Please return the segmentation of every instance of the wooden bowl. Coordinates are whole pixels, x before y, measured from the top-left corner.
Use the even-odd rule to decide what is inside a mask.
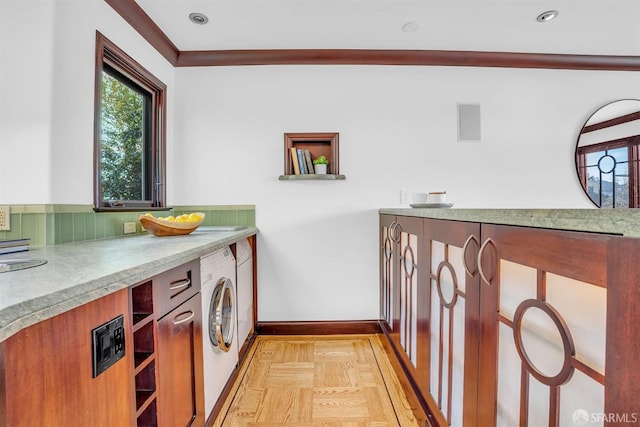
[[[205,214],[198,212],[201,217],[201,220],[196,222],[175,222],[143,215],[139,217],[139,221],[144,228],[152,233],[156,236],[167,236],[186,235],[192,232],[200,226],[204,220]]]

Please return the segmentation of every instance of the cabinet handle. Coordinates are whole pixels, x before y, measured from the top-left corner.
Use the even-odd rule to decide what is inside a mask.
[[[475,241],[477,245],[477,240],[473,234],[471,234],[467,239],[464,244],[462,250],[463,254],[463,265],[464,269],[468,275],[472,276],[475,274],[468,267],[466,260],[466,254],[467,248],[471,241]]]
[[[171,282],[170,285],[169,289],[171,290],[175,290],[187,287],[191,284],[191,280],[187,278],[188,279],[183,279],[175,282]]]
[[[395,225],[395,222],[393,222],[388,226],[386,236],[384,240],[385,240],[385,243],[388,240],[393,240],[393,229]]]
[[[490,280],[487,279],[482,268],[482,264],[481,262],[484,251],[489,243],[490,243],[495,246],[494,242],[491,238],[487,238],[480,248],[478,254],[477,263],[478,261],[478,271],[483,281],[490,285]]]
[[[398,223],[396,222],[393,232],[392,238],[397,244],[398,242],[399,244],[402,231],[402,226]],[[396,236],[396,230],[398,230],[399,228],[399,231]]]
[[[395,227],[399,224],[395,221],[394,221],[390,224],[389,229],[389,238],[395,242]]]
[[[195,313],[192,311],[187,311],[189,312],[185,312],[181,313],[174,317],[173,323],[176,325],[186,322],[190,320],[194,317]]]

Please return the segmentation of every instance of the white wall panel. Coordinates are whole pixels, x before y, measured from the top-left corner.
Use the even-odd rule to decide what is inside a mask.
[[[377,208],[399,206],[400,188],[416,192],[446,190],[455,207],[476,208],[589,208],[593,205],[585,196],[575,175],[574,152],[579,130],[595,108],[612,99],[640,96],[640,78],[633,73],[433,67],[313,66],[257,66],[180,69],[176,70],[176,121],[175,181],[176,204],[257,204],[256,219],[260,230],[258,254],[263,261],[259,263],[259,320],[369,319],[378,317],[378,255]],[[283,171],[283,132],[335,131],[340,133],[340,172],[348,176],[344,182],[280,182],[277,178]],[[457,144],[456,103],[475,102],[482,104],[483,142],[476,144]]]
[[[55,0],[0,1],[0,204],[42,203],[49,201],[51,120],[53,77],[53,44]]]

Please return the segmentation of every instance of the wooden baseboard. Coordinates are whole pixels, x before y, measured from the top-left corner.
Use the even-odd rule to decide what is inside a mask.
[[[378,320],[365,320],[363,321],[311,321],[289,322],[258,322],[256,329],[258,335],[331,335],[354,334],[376,334],[381,332]]]

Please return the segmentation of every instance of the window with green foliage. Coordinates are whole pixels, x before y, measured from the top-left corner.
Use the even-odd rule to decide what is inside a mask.
[[[166,86],[98,32],[97,39],[96,70],[95,155],[95,181],[94,200],[96,209],[117,210],[145,207],[164,207],[165,199],[164,171],[165,95]]]

